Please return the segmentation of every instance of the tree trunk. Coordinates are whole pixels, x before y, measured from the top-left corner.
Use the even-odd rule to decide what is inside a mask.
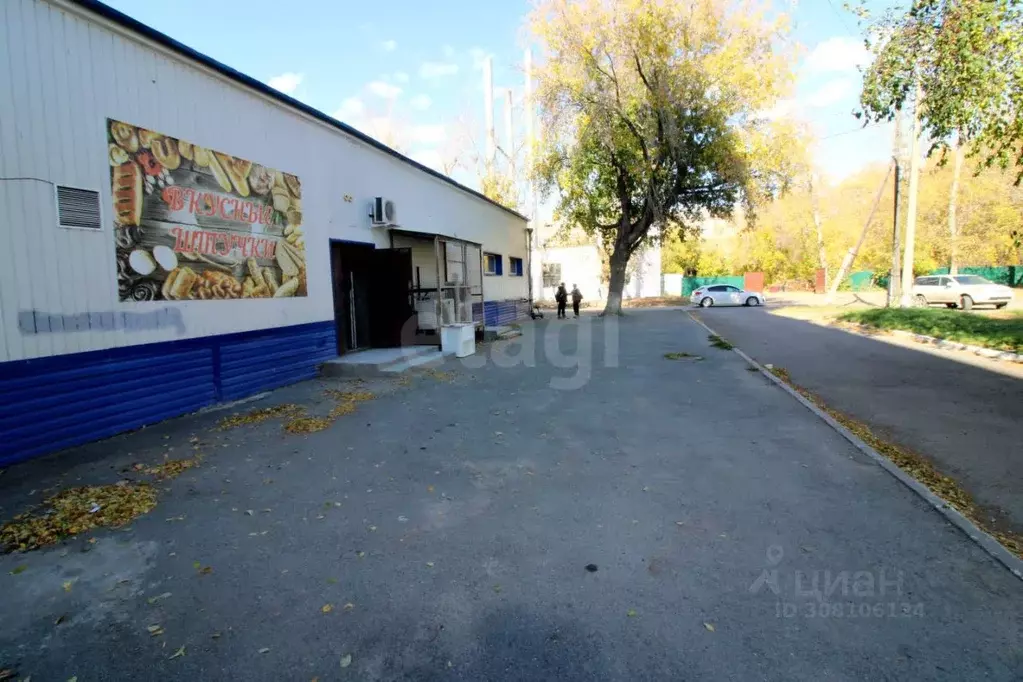
[[[824,243],[823,233],[819,210],[818,198],[815,188],[815,178],[811,176],[809,187],[811,202],[812,216],[816,231],[818,267],[824,271],[825,285],[826,290],[828,278],[828,272],[826,254]]]
[[[629,256],[627,248],[617,242],[609,260],[609,281],[607,302],[602,315],[621,315],[623,291],[626,281],[626,273]]]
[[[958,195],[963,158],[963,146],[960,139],[954,149],[954,159],[952,183],[949,194],[948,219],[950,242],[949,274],[954,275],[958,274],[957,242],[958,238],[957,211]]]

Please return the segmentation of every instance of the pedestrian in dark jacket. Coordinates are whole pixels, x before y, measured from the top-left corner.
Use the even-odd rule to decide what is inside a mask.
[[[581,301],[584,299],[577,285],[573,283],[573,288],[571,292],[571,296],[572,300],[574,315],[577,319],[579,317],[580,307]]]
[[[568,295],[564,282],[561,282],[556,292],[555,297],[557,304],[557,317],[560,319],[567,317],[566,311]]]

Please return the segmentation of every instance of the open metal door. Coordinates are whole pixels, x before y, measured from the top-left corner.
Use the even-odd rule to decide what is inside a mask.
[[[370,251],[370,266],[367,273],[370,278],[369,297],[371,346],[385,348],[401,347],[403,340],[402,335],[410,321],[415,315],[412,299],[412,253],[410,248],[392,248]],[[416,327],[412,322],[410,329],[414,332]]]

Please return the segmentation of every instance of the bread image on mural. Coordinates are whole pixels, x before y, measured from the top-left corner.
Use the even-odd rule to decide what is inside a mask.
[[[250,161],[110,118],[107,125],[119,297],[123,301],[173,301],[303,297],[307,295],[301,183],[298,177]]]

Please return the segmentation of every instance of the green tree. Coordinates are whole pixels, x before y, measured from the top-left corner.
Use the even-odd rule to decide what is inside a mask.
[[[869,22],[869,43],[875,48],[876,56],[865,75],[861,102],[867,121],[889,121],[906,104],[918,83],[921,89],[920,115],[923,134],[932,141],[931,153],[941,149],[943,157],[958,135],[971,156],[980,156],[985,166],[1017,167],[1017,184],[1023,177],[1023,4],[1018,0],[912,0],[909,11],[890,10],[874,19],[862,8],[859,13]]]
[[[517,210],[519,203],[518,191],[515,180],[510,174],[496,170],[491,169],[483,172],[480,178],[480,192],[488,198],[512,210]]]
[[[648,239],[651,227],[694,231],[705,217],[727,217],[742,203],[751,218],[758,203],[784,189],[788,168],[772,124],[757,113],[771,106],[790,83],[791,59],[778,48],[784,44],[784,16],[770,20],[750,3],[701,0],[540,0],[529,21],[545,61],[539,69],[537,95],[544,131],[544,146],[539,152],[536,173],[543,191],[559,191],[558,217],[598,236],[609,253],[609,290],[604,314],[619,314],[629,259]]]

